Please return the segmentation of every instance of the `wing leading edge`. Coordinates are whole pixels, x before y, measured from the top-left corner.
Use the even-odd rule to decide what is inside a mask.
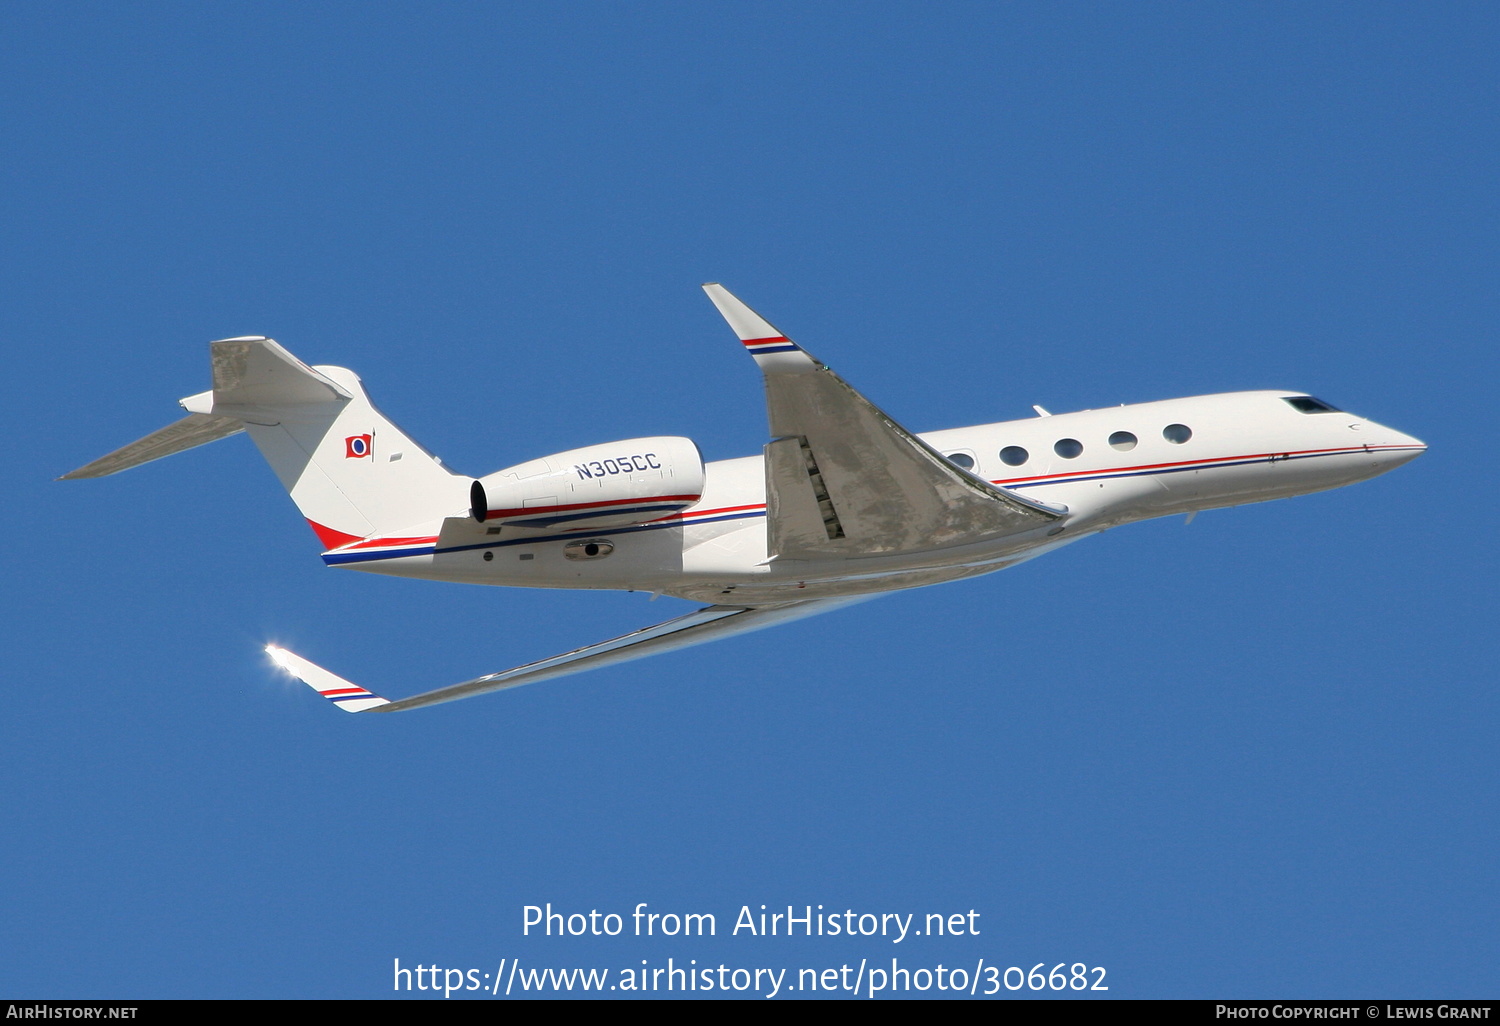
[[[765,447],[769,548],[774,557],[785,559],[830,559],[903,554],[1022,533],[1062,518],[1067,510],[1047,507],[964,472],[894,420],[723,287],[712,282],[703,289],[755,359],[764,376],[772,442]]]
[[[710,606],[653,626],[566,653],[399,700],[389,701],[283,648],[268,644],[266,651],[278,665],[348,712],[396,712],[447,702],[617,664],[752,631],[831,610],[869,597],[819,600],[764,607]]]

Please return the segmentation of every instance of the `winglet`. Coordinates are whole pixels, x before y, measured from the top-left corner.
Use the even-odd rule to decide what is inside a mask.
[[[807,370],[817,366],[816,361],[799,346],[780,332],[766,320],[718,283],[705,283],[702,288],[735,333],[763,370]]]
[[[267,645],[265,651],[280,668],[302,681],[343,710],[350,712],[360,712],[391,704],[387,700],[326,670],[288,650],[272,645]]]

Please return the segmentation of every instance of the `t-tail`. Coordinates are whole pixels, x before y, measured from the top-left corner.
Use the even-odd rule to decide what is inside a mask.
[[[346,368],[306,365],[274,341],[263,337],[240,337],[210,343],[213,389],[179,400],[189,416],[63,476],[63,480],[106,476],[246,430],[327,549],[335,548],[374,535],[395,533],[466,509],[470,479],[454,474],[371,405],[358,376]]]

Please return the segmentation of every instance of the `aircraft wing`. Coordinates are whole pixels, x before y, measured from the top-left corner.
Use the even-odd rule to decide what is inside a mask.
[[[549,658],[398,700],[387,700],[279,646],[268,645],[266,651],[278,665],[348,712],[402,711],[461,699],[603,667],[748,632],[827,611],[870,597],[817,600],[763,607],[711,606],[625,635]]]
[[[1021,533],[1062,518],[1067,509],[1038,503],[963,471],[895,421],[724,288],[712,282],[703,289],[755,359],[764,375],[772,442],[765,447],[768,543],[773,559],[820,559],[902,554]]]

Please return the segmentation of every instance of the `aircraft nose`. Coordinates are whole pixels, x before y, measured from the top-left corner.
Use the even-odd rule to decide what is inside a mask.
[[[1389,470],[1409,462],[1426,451],[1426,443],[1412,436],[1372,421],[1364,421],[1361,440],[1378,458],[1382,471]]]

